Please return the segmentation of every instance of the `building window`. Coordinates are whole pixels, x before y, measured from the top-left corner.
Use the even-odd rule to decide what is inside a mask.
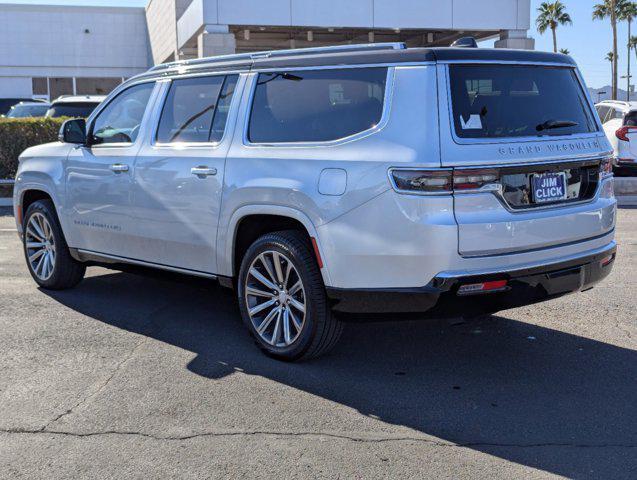
[[[32,80],[32,87],[33,95],[48,95],[48,79],[45,77],[33,77]]]
[[[58,97],[64,95],[74,95],[73,78],[59,77],[56,78],[49,78],[50,93],[50,99],[52,100]]]
[[[106,95],[109,93],[120,84],[122,79],[120,77],[114,78],[100,78],[97,77],[93,78],[76,78],[76,95]]]

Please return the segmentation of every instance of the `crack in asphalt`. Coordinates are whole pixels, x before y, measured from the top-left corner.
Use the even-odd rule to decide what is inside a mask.
[[[85,404],[104,390],[126,363],[132,359],[138,349],[152,338],[150,334],[144,334],[145,336],[142,340],[136,343],[129,353],[119,362],[117,364],[109,376],[101,383],[96,390],[78,401],[75,405],[56,416],[39,429],[36,431],[43,432],[50,432],[49,427],[64,417],[72,413],[78,408]],[[144,331],[148,328],[153,326],[154,321],[153,317],[166,308],[170,306],[170,304],[166,304],[151,311],[146,317],[149,321],[144,325],[141,331]]]
[[[564,443],[556,442],[522,443],[473,442],[451,443],[415,437],[391,437],[369,438],[324,432],[300,432],[266,431],[208,432],[177,436],[161,436],[138,431],[110,430],[87,432],[78,432],[54,430],[43,430],[39,429],[33,430],[17,428],[11,429],[0,429],[0,434],[26,434],[57,435],[81,438],[114,435],[127,436],[138,436],[159,441],[184,441],[202,438],[213,437],[267,436],[280,437],[324,437],[362,443],[416,442],[438,447],[468,448],[483,447],[519,448],[567,447],[580,448],[637,448],[637,444],[609,443]]]

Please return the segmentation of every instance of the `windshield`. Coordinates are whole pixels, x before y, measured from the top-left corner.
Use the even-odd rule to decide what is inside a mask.
[[[8,118],[40,117],[45,115],[49,107],[49,104],[43,104],[41,105],[16,105],[11,108],[7,115]]]
[[[463,138],[490,138],[580,134],[597,131],[589,105],[573,69],[561,67],[499,65],[450,65],[449,70],[453,116],[456,136]]]
[[[91,102],[75,102],[71,103],[56,103],[49,109],[46,115],[48,117],[54,118],[59,117],[76,117],[87,118],[97,106],[99,103]]]

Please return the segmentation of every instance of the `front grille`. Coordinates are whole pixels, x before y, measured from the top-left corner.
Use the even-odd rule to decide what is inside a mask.
[[[589,200],[593,198],[598,186],[600,174],[600,160],[586,160],[588,161],[551,163],[552,164],[505,167],[500,170],[502,189],[502,196],[510,208],[519,210],[573,203]],[[548,173],[549,172],[565,172],[567,184],[567,198],[559,201],[539,204],[533,202],[532,194],[531,177],[534,174]]]

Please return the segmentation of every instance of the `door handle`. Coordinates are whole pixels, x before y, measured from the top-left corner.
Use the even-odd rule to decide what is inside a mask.
[[[121,164],[117,163],[118,164],[114,164],[110,165],[110,169],[115,173],[126,172],[129,170],[129,166],[125,164]]]
[[[217,169],[213,167],[214,168],[212,168],[205,166],[199,166],[191,168],[191,173],[199,177],[213,176],[217,174]]]

